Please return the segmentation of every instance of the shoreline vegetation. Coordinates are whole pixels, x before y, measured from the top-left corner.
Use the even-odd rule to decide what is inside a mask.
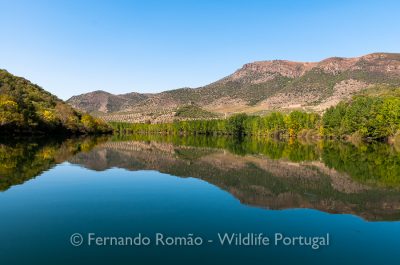
[[[344,139],[352,142],[369,141],[387,142],[396,146],[400,145],[400,88],[386,85],[373,86],[357,95],[350,100],[340,102],[335,106],[329,108],[321,115],[315,112],[293,111],[289,113],[279,112],[272,112],[263,116],[253,116],[243,113],[237,113],[225,119],[219,119],[207,112],[201,112],[201,108],[183,108],[178,116],[185,114],[198,114],[196,119],[178,120],[168,123],[147,123],[106,122],[89,114],[78,111],[60,99],[27,80],[13,75],[4,70],[0,70],[0,136],[26,136],[100,134],[114,133],[119,134],[162,134],[185,135],[231,135],[237,137],[247,136],[270,137],[281,139],[297,138],[310,139]]]
[[[344,139],[352,142],[371,141],[387,142],[393,144],[400,144],[400,89],[394,89],[389,93],[377,95],[359,95],[346,102],[341,102],[337,105],[328,109],[322,116],[316,113],[309,113],[301,111],[294,111],[288,114],[273,112],[264,116],[250,116],[246,114],[236,114],[226,119],[193,120],[154,124],[148,123],[137,123],[109,122],[115,133],[122,134],[161,134],[184,135],[217,135],[250,136],[262,136],[283,139],[293,138],[314,139],[326,138],[331,139]]]
[[[54,136],[61,135],[101,134],[112,132],[112,128],[105,122],[88,114],[77,111],[60,99],[38,86],[23,78],[15,76],[0,68],[0,136],[21,136],[44,135],[53,134]]]

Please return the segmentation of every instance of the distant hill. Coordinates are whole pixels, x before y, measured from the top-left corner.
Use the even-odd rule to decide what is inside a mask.
[[[79,109],[102,117],[107,120],[139,122],[150,121],[155,122],[170,121],[177,118],[175,114],[178,109],[193,103],[204,111],[220,116],[241,112],[256,114],[262,114],[274,110],[285,110],[300,109],[321,112],[343,100],[366,89],[379,85],[400,86],[400,54],[390,53],[376,53],[354,58],[347,58],[333,57],[317,62],[294,62],[283,60],[263,61],[246,64],[240,69],[228,76],[206,86],[197,88],[184,88],[152,94],[144,94],[134,93],[122,95],[113,95],[107,92],[99,91],[72,97],[66,102]]]
[[[92,92],[88,93],[83,96],[75,96],[69,99],[68,103],[78,109],[84,110],[86,112],[90,113],[94,112],[107,113],[124,109],[130,106],[147,99],[149,96],[143,94],[137,93],[133,93],[118,95],[114,95],[110,93],[103,91],[99,90]]]
[[[105,132],[110,130],[107,124],[101,120],[74,110],[72,107],[40,87],[23,78],[15,76],[0,68],[0,132],[2,135],[7,134],[42,134],[50,132],[68,134],[83,134]]]

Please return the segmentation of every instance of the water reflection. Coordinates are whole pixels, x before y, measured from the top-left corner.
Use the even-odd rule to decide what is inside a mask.
[[[94,170],[101,171],[114,167],[130,170],[155,170],[180,177],[192,177],[202,179],[227,191],[246,204],[273,209],[302,208],[310,208],[332,213],[346,213],[356,215],[368,220],[400,220],[400,154],[393,147],[384,144],[356,145],[335,142],[302,143],[297,141],[285,142],[262,139],[235,139],[223,137],[184,137],[135,135],[128,137],[69,139],[65,141],[33,142],[0,144],[0,187],[3,191],[13,185],[22,183],[59,163],[66,161]]]
[[[24,139],[23,141],[7,140],[0,140],[0,191],[6,190],[12,186],[20,184],[39,175],[43,172],[50,169],[54,166],[67,160],[78,153],[90,151],[93,147],[102,142],[107,141],[106,137],[87,137],[85,138],[59,139]]]

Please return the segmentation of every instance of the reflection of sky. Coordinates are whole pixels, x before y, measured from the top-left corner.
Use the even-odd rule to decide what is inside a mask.
[[[17,185],[0,194],[0,233],[2,237],[0,244],[0,251],[4,264],[14,264],[11,260],[26,261],[40,261],[45,264],[77,264],[76,261],[87,260],[86,264],[109,264],[110,260],[116,263],[133,259],[137,261],[151,260],[188,262],[198,255],[191,264],[207,261],[220,261],[229,264],[242,264],[250,259],[255,263],[273,264],[278,261],[289,263],[300,260],[308,264],[347,264],[351,261],[366,264],[388,264],[397,260],[397,250],[400,243],[400,222],[368,222],[351,215],[335,215],[307,209],[285,210],[268,210],[247,206],[241,203],[229,193],[201,180],[190,178],[181,178],[152,171],[137,171],[133,172],[121,169],[111,169],[101,172],[93,171],[64,163],[21,185]],[[85,233],[92,232],[106,236],[128,236],[140,233],[151,235],[156,232],[183,235],[191,233],[216,240],[216,233],[223,232],[264,233],[268,235],[278,232],[290,235],[316,235],[331,234],[331,246],[315,251],[305,248],[235,248],[212,246],[207,246],[200,248],[137,249],[123,248],[73,248],[68,245],[68,236],[76,232]]]

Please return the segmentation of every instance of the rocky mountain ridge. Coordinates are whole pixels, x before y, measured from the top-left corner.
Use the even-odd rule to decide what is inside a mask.
[[[233,113],[244,112],[258,115],[275,110],[286,111],[296,109],[321,112],[327,108],[334,105],[371,86],[400,86],[400,54],[394,53],[373,53],[361,57],[349,58],[333,57],[317,62],[295,62],[284,60],[260,61],[246,64],[232,74],[206,86],[195,88],[184,88],[151,94],[132,93],[119,95],[115,95],[102,91],[97,91],[73,97],[66,102],[76,108],[100,116],[108,120],[136,122],[164,122],[176,119],[175,114],[181,108],[188,105],[195,105],[222,118]]]

